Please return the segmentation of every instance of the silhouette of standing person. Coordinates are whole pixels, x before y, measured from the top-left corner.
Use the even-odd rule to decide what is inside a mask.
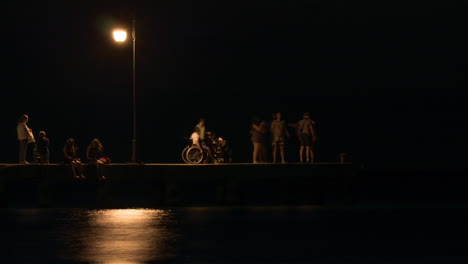
[[[206,131],[205,120],[204,118],[200,118],[198,123],[197,123],[195,127],[199,129],[198,134],[199,132],[199,140],[204,141],[205,141],[205,135]]]
[[[310,115],[307,111],[303,115],[303,119],[298,122],[297,127],[297,134],[299,138],[300,144],[300,148],[299,152],[300,162],[304,162],[304,155],[306,162],[314,162],[314,157],[313,146],[317,139],[316,135],[315,126],[315,122],[310,119]]]
[[[276,163],[278,154],[278,149],[279,151],[282,164],[283,163],[285,163],[285,154],[284,150],[285,146],[285,137],[289,137],[289,133],[287,129],[286,121],[282,120],[282,116],[280,112],[278,112],[273,115],[274,119],[271,123],[270,128],[271,133],[272,135],[273,159],[273,163]]]
[[[35,142],[34,136],[31,129],[27,126],[29,119],[28,115],[22,115],[18,121],[17,124],[17,137],[19,141],[19,163],[22,164],[30,164],[26,160],[27,148],[29,143],[31,143]]]
[[[36,153],[38,160],[39,164],[49,164],[49,138],[46,137],[46,133],[44,131],[40,131],[38,135],[38,138],[35,144],[36,144]]]
[[[199,136],[198,140],[201,147],[203,151],[206,151],[207,157],[209,162],[211,162],[213,158],[211,150],[212,146],[210,140],[207,140],[206,136],[211,133],[208,131],[206,131],[206,121],[204,118],[200,118],[198,123],[197,124],[194,129],[195,132],[196,130]]]
[[[265,130],[264,124],[262,120],[257,116],[253,116],[252,119],[250,131],[251,137],[251,141],[253,145],[253,163],[257,163],[264,162],[265,160],[265,140],[264,135],[266,131]]]

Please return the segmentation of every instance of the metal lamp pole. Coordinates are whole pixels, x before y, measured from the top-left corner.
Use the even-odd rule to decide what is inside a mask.
[[[132,147],[131,162],[133,163],[137,161],[136,156],[136,35],[135,26],[136,22],[135,15],[135,10],[132,15],[132,43],[133,41],[132,55],[133,59],[132,60],[132,96],[133,118],[133,130]],[[120,42],[124,42],[127,38],[127,34],[126,30],[116,29],[113,33],[115,41]]]
[[[136,70],[135,72],[136,64],[136,55],[135,57],[136,51],[136,42],[135,21],[135,12],[134,10],[132,17],[132,30],[133,52],[133,81],[132,90],[133,94],[132,98],[133,110],[133,132],[132,147],[132,151],[131,162],[136,162]]]

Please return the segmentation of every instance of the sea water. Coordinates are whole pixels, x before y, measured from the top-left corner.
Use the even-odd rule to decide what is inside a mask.
[[[162,208],[94,209],[77,208],[73,209],[0,209],[3,226],[2,238],[5,251],[3,263],[217,263],[451,263],[468,263],[468,233],[465,227],[467,220],[464,208],[398,207],[355,207],[293,206],[260,207],[247,206],[243,207],[184,207]]]

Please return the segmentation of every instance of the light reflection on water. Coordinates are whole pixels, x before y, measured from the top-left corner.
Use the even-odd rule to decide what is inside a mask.
[[[141,263],[170,261],[176,257],[176,243],[180,237],[178,223],[172,210],[138,209],[106,209],[102,210],[72,209],[14,209],[1,211],[0,219],[6,220],[7,231],[2,238],[11,245],[10,256],[15,263],[49,263],[57,261],[68,263]]]
[[[175,238],[175,234],[167,228],[166,223],[171,216],[170,210],[134,209],[109,209],[105,210],[86,210],[75,212],[74,218],[85,220],[86,222],[78,232],[73,232],[70,241],[75,252],[74,258],[86,262],[111,263],[144,263],[150,260],[154,260],[170,258],[175,254],[169,246]]]
[[[318,263],[364,263],[377,263],[388,259],[405,260],[409,257],[419,263],[427,263],[431,259],[444,264],[452,249],[467,244],[468,232],[461,231],[468,219],[460,209],[408,208],[347,208],[297,207],[206,207],[176,208],[168,210],[138,209],[112,209],[98,210],[76,209],[10,209],[0,210],[0,221],[6,219],[8,228],[1,236],[7,242],[7,250],[12,260],[1,263],[105,263]],[[463,255],[463,262],[448,261],[452,263],[468,263],[468,256]],[[426,240],[429,230],[431,239]],[[435,255],[426,255],[432,251]],[[369,260],[369,253],[374,258]]]

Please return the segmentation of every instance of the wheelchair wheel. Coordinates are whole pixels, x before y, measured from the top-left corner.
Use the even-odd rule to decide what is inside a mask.
[[[186,157],[187,151],[190,147],[188,146],[186,146],[182,151],[181,157],[182,155],[182,159],[185,163],[189,163],[189,162]]]
[[[186,157],[185,157],[189,164],[190,163],[197,164],[202,162],[204,157],[203,152],[199,147],[195,146],[192,146],[188,148],[186,152]]]

